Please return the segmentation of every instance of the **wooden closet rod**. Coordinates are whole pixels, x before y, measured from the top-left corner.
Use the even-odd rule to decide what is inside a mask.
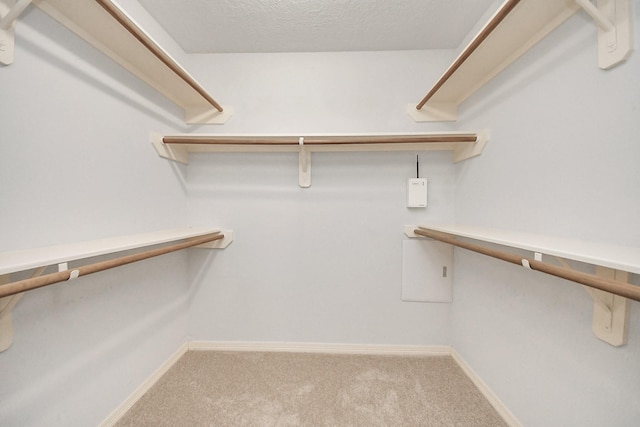
[[[24,292],[30,290],[69,280],[74,273],[74,278],[143,260],[176,251],[222,239],[225,237],[223,233],[215,233],[204,236],[195,238],[191,238],[183,242],[168,246],[121,257],[55,273],[0,285],[0,298]]]
[[[456,60],[446,71],[422,100],[417,105],[415,109],[420,110],[435,94],[458,69],[485,40],[491,33],[507,16],[521,0],[508,0],[483,29],[472,41],[458,57]]]
[[[139,27],[110,0],[94,0],[104,9],[133,36],[163,63],[199,94],[219,112],[223,112],[223,107],[218,103],[207,93],[205,89],[196,82],[191,75],[178,64],[160,47],[156,44],[150,36]]]
[[[317,145],[378,144],[401,143],[440,143],[463,142],[477,142],[477,134],[459,134],[457,135],[404,135],[340,136],[304,136],[304,145]],[[183,136],[166,136],[161,140],[166,144],[199,144],[222,145],[299,145],[299,137],[294,136],[237,137],[219,136],[185,135]]]
[[[542,272],[587,286],[625,297],[633,300],[640,301],[640,286],[636,286],[628,283],[615,280],[606,279],[593,275],[573,270],[568,268],[550,265],[542,262],[501,251],[458,240],[454,237],[448,234],[428,229],[420,228],[413,230],[415,234],[441,241],[453,245],[518,265],[528,264],[531,269]]]

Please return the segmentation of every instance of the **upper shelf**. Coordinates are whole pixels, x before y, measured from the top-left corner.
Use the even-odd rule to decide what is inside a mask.
[[[152,135],[152,142],[161,157],[188,164],[188,154],[194,152],[326,152],[349,151],[414,151],[451,150],[454,154],[454,163],[480,155],[489,137],[488,130],[477,132],[400,133],[392,134],[350,134],[256,135],[202,134]]]
[[[445,72],[419,104],[408,104],[407,111],[415,121],[456,121],[458,114],[458,106],[465,100],[578,10],[580,6],[573,0],[507,0]]]
[[[311,152],[352,151],[409,151],[452,150],[455,163],[481,154],[488,139],[488,130],[476,133],[460,132],[417,134],[359,134],[341,135],[337,134],[323,135],[208,135],[188,134],[165,136],[152,134],[152,143],[159,156],[182,163],[187,164],[190,152],[299,152],[299,185],[305,188],[311,186]]]
[[[167,53],[120,8],[110,0],[86,0],[80,1],[58,0],[33,0],[38,7],[85,40],[153,87],[182,108],[185,112],[185,122],[190,123],[206,123],[223,124],[231,117],[232,112],[230,108],[220,106],[194,78]]]
[[[460,225],[417,226],[457,236],[525,250],[585,263],[633,273],[640,274],[640,248],[597,243],[588,241],[559,238],[541,235]],[[414,229],[408,226],[407,233]]]

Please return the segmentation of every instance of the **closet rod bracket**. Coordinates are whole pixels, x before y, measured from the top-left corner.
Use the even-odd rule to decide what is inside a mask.
[[[31,0],[18,0],[10,6],[11,0],[0,0],[0,64],[8,65],[12,64],[14,60],[15,40],[15,23],[17,19],[28,6],[31,2]]]
[[[299,137],[299,186],[303,188],[307,188],[311,186],[311,153],[305,149],[304,142],[304,137]]]
[[[592,331],[596,337],[614,346],[621,346],[627,344],[629,316],[629,299],[603,291],[584,286],[583,287],[590,296],[593,302],[593,310]],[[628,282],[630,273],[601,266],[596,266],[596,275],[600,277]],[[557,261],[564,267],[568,269],[572,269],[569,263],[564,258],[556,256]]]
[[[583,8],[594,20],[598,28],[598,59],[600,68],[604,69],[608,69],[627,59],[631,52],[633,40],[630,0],[597,0],[597,6],[593,4],[590,0],[575,0],[575,2]]]
[[[189,152],[185,147],[175,146],[163,143],[163,136],[153,131],[150,136],[150,141],[157,153],[160,157],[180,163],[185,164],[185,165],[189,163]]]
[[[0,298],[0,352],[7,350],[12,345],[14,333],[13,324],[13,310],[24,294],[24,292],[21,293]],[[32,278],[40,276],[43,274],[47,267],[43,266],[36,269],[32,275]],[[0,275],[0,284],[5,284],[10,282],[10,274]]]
[[[629,299],[611,293],[586,287],[585,288],[593,300],[593,314],[592,329],[595,336],[601,340],[615,347],[626,345],[628,338],[629,314]],[[596,276],[628,282],[629,278],[629,273],[600,266],[596,266]]]

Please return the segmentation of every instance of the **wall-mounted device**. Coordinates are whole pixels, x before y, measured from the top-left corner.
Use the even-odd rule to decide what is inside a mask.
[[[425,208],[427,205],[427,178],[419,178],[419,157],[416,155],[416,178],[409,178],[407,181],[407,208]]]

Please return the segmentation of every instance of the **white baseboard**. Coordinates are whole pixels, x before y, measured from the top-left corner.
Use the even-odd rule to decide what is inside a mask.
[[[177,361],[189,350],[188,343],[185,343],[165,362],[145,381],[115,410],[100,424],[100,427],[113,427],[126,413]]]
[[[517,419],[487,385],[468,364],[464,360],[456,350],[452,348],[451,356],[479,390],[504,420],[510,427],[523,427]]]
[[[264,342],[242,342],[228,341],[224,342],[214,341],[193,341],[189,343],[189,350],[204,351],[247,351],[280,352],[316,353],[337,354],[412,355],[450,356],[452,349],[448,346],[409,346],[365,344],[319,343]]]
[[[473,370],[451,346],[410,346],[363,344],[307,343],[267,342],[212,341],[191,341],[184,344],[159,368],[112,413],[101,423],[99,427],[111,427],[116,424],[133,405],[189,350],[198,351],[245,351],[315,353],[338,354],[353,354],[423,356],[451,356],[510,427],[523,427],[515,417]]]

